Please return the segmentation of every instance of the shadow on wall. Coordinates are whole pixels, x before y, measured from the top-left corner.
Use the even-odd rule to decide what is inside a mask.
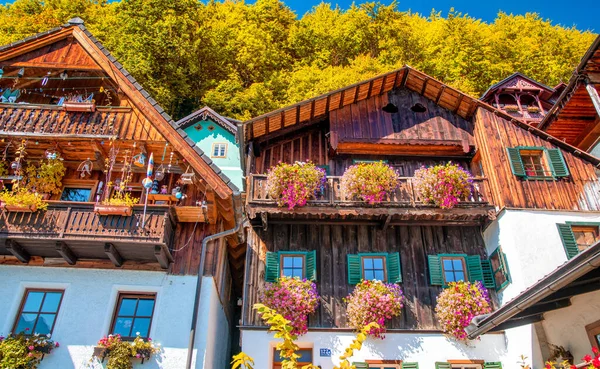
[[[397,344],[397,350],[394,350],[396,357],[390,357],[389,351],[383,352],[380,348],[383,341],[380,339],[371,339],[367,340],[364,346],[370,353],[371,355],[388,360],[404,360],[412,354],[423,351],[422,345],[423,341],[423,338],[415,335],[400,335],[396,334],[394,337],[394,343]]]

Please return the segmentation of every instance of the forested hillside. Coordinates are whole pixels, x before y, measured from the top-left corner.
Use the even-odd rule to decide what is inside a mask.
[[[124,0],[117,2],[86,0],[17,0],[14,4],[0,7],[0,44],[5,44],[65,23],[74,16],[81,16],[90,30],[172,115],[178,118],[205,104],[230,117],[245,119],[407,64],[477,97],[492,84],[517,71],[552,86],[569,78],[574,68],[595,37],[592,33],[556,26],[534,14],[519,16],[500,14],[491,25],[459,13],[433,11],[428,16],[398,11],[395,4],[386,6],[376,3],[365,3],[344,11],[323,3],[305,15],[298,16],[280,0],[260,0],[251,5],[236,1],[200,3],[194,0]]]

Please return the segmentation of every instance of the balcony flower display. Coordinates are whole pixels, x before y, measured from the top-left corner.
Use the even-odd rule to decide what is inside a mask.
[[[108,357],[106,369],[132,369],[133,365],[131,360],[134,358],[145,360],[149,359],[154,354],[160,352],[160,345],[153,342],[151,338],[144,340],[138,332],[134,340],[130,342],[122,340],[120,334],[106,336],[99,340],[94,352],[94,356],[103,360]]]
[[[31,335],[25,335],[25,333],[20,333],[15,335],[10,335],[6,337],[0,337],[0,369],[34,369],[38,367],[44,355],[51,353],[53,349],[60,346],[58,342],[54,342],[49,335],[41,335],[37,334]]]
[[[318,167],[313,163],[309,161],[307,162],[297,162],[290,164],[280,162],[277,166],[269,169],[267,179],[267,190],[269,195],[276,200],[279,206],[287,206],[290,211],[297,206],[304,206],[309,198],[316,194],[326,182],[326,174],[324,169]]]
[[[352,293],[343,300],[347,303],[347,316],[349,324],[353,329],[361,330],[363,326],[373,322],[378,324],[370,329],[368,334],[374,337],[383,339],[386,330],[384,321],[400,315],[402,310],[404,297],[402,290],[399,285],[385,283],[378,280],[364,280],[357,284]]]
[[[57,157],[43,159],[42,162],[37,167],[31,164],[26,168],[27,184],[28,188],[36,192],[47,196],[48,197],[54,194],[60,194],[62,190],[62,179],[66,173],[66,169],[61,158]]]
[[[340,185],[342,192],[347,199],[359,199],[370,204],[377,204],[381,202],[392,192],[398,187],[398,173],[388,165],[382,162],[375,162],[373,163],[358,163],[347,168],[342,177]]]
[[[461,282],[451,282],[448,287],[441,292],[437,299],[437,304],[435,309],[437,318],[444,332],[459,340],[467,340],[467,335],[464,329],[468,326],[473,318],[478,315],[491,313],[491,303],[487,289],[478,281],[474,283],[459,281]]]
[[[444,165],[438,165],[427,168],[423,167],[415,171],[413,182],[416,191],[424,203],[431,204],[446,209],[452,208],[462,199],[466,199],[470,197],[472,193],[472,185],[473,179],[471,174],[458,165],[449,162]]]
[[[540,112],[540,108],[537,106],[528,106],[527,109],[528,112],[531,113],[538,113]]]
[[[0,202],[2,203],[2,207],[9,211],[32,212],[39,210],[46,210],[48,205],[47,203],[40,194],[31,191],[23,187],[16,186],[16,188],[12,190],[5,190],[0,193]]]
[[[520,110],[518,105],[505,105],[504,108],[505,111],[510,112],[519,112]]]
[[[259,298],[262,304],[274,310],[288,320],[293,328],[291,333],[298,336],[305,334],[308,330],[307,323],[307,316],[315,312],[318,306],[319,297],[315,283],[305,279],[282,277],[275,283],[268,283],[260,293]]]

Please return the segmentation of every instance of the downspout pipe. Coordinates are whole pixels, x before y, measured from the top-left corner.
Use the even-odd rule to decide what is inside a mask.
[[[207,245],[209,242],[223,238],[240,232],[242,229],[251,226],[247,220],[243,220],[242,207],[241,193],[239,191],[235,191],[232,196],[232,200],[234,212],[234,219],[236,224],[234,228],[206,237],[202,240],[201,256],[196,287],[192,319],[190,333],[188,348],[188,352],[186,364],[186,369],[191,369],[195,339],[198,316],[199,304],[202,288],[202,282],[204,271]]]

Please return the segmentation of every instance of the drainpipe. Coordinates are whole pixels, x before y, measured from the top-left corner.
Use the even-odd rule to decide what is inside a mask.
[[[234,219],[236,224],[234,228],[227,230],[204,238],[202,242],[201,257],[196,287],[193,311],[187,356],[186,369],[191,369],[195,339],[200,297],[202,288],[202,283],[205,261],[207,244],[212,241],[226,237],[236,233],[245,228],[249,227],[250,225],[247,219],[242,221],[243,216],[241,209],[241,194],[239,191],[235,191],[232,196],[232,200],[234,212]]]

